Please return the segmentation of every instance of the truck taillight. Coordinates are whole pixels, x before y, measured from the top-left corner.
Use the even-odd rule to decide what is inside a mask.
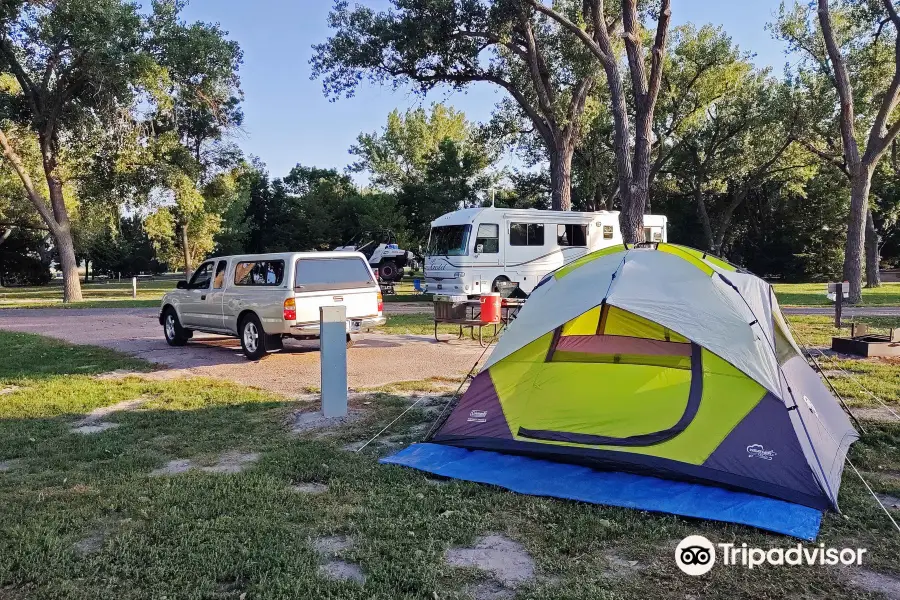
[[[290,298],[285,300],[283,306],[283,317],[285,321],[292,321],[296,320],[296,304],[294,298]]]
[[[377,295],[377,312],[382,314],[384,307],[383,294],[379,291]]]

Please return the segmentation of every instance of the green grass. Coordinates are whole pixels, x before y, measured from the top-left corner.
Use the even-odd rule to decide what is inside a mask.
[[[831,347],[832,336],[849,335],[849,324],[840,330],[833,327],[833,318],[826,316],[794,315],[787,317],[799,345],[809,347],[812,354],[827,373],[829,379],[850,407],[876,408],[882,405],[871,395],[874,394],[897,411],[900,411],[900,362],[891,360],[867,359],[843,359],[824,351]],[[900,327],[900,317],[857,317],[856,321],[868,324],[871,333],[887,333],[890,328]]]
[[[130,280],[126,283],[96,283],[82,284],[83,302],[69,303],[62,303],[62,289],[58,284],[39,287],[7,288],[0,288],[0,308],[68,308],[73,309],[96,308],[132,308],[157,307],[163,295],[176,287],[177,279],[159,279],[138,282],[138,298],[132,298],[132,290]]]
[[[16,461],[10,470],[0,473],[0,598],[76,598],[94,599],[181,598],[240,599],[274,598],[397,599],[465,598],[464,587],[487,577],[475,570],[450,568],[442,562],[446,548],[471,544],[478,536],[499,532],[523,544],[536,562],[537,578],[517,592],[520,599],[769,598],[797,597],[816,598],[875,598],[850,587],[840,570],[817,567],[787,567],[750,570],[716,567],[707,577],[689,578],[675,568],[671,549],[687,534],[701,534],[716,542],[735,541],[753,546],[785,547],[797,541],[744,527],[509,493],[493,487],[454,481],[436,487],[420,472],[376,464],[377,457],[391,451],[381,439],[358,454],[341,450],[345,444],[367,439],[407,408],[409,400],[382,393],[369,398],[366,417],[325,435],[317,431],[298,437],[288,432],[291,411],[314,408],[265,393],[209,379],[151,381],[135,378],[102,381],[78,373],[95,371],[96,354],[58,354],[55,343],[30,336],[18,339],[17,353],[44,358],[39,362],[24,360],[4,381],[19,388],[0,396],[0,461]],[[819,541],[828,545],[868,547],[867,568],[900,575],[900,539],[860,484],[848,470],[840,498],[845,516],[826,515]],[[900,425],[872,425],[869,437],[854,447],[852,457],[880,492],[900,495]],[[355,545],[338,553],[341,559],[360,564],[368,579],[364,587],[321,578],[313,540],[330,535],[349,535]],[[225,451],[259,452],[260,460],[241,474],[216,474],[194,471],[171,477],[149,477],[148,472],[178,458],[210,465]],[[119,427],[91,437],[69,434],[70,423],[86,410],[140,397],[148,401],[140,410],[108,416]],[[419,440],[431,414],[416,407],[388,431],[395,445]],[[287,487],[302,482],[326,483],[328,492],[314,496],[293,494]],[[86,538],[94,538],[96,552],[81,555],[74,546]],[[108,355],[104,367],[123,367],[133,359]],[[639,570],[615,570],[614,561],[637,561]]]
[[[827,283],[805,283],[801,284],[773,284],[779,303],[783,306],[830,306],[834,304],[826,297]],[[864,306],[900,306],[900,283],[884,283],[880,288],[862,289],[863,302]]]
[[[152,365],[148,362],[100,347],[74,345],[58,340],[31,334],[0,331],[0,345],[3,349],[4,356],[0,363],[0,383],[13,381],[22,378],[46,378],[61,375],[72,374],[87,375],[119,370],[147,371],[152,369]]]

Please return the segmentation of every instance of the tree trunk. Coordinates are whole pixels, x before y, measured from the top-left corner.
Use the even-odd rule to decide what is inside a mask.
[[[648,192],[646,186],[640,186],[634,185],[627,195],[629,199],[627,202],[623,197],[622,208],[619,218],[624,243],[632,244],[644,242],[644,207],[646,204]]]
[[[710,252],[715,253],[715,240],[707,208],[704,201],[701,188],[695,185],[693,193],[695,205],[701,224],[705,238],[707,248]]]
[[[82,301],[81,283],[78,271],[78,266],[75,254],[74,246],[70,232],[66,235],[62,235],[55,238],[58,253],[63,276],[64,302],[77,302]]]
[[[79,302],[83,300],[81,286],[70,223],[63,193],[63,185],[57,174],[57,160],[54,152],[48,143],[41,141],[44,167],[54,219],[56,227],[51,227],[60,260],[60,265],[63,272],[64,291],[63,302]]]
[[[551,151],[551,158],[550,162],[551,174],[551,209],[558,211],[571,211],[571,190],[572,160],[574,152],[574,147],[566,148],[564,144],[562,148],[558,147]]]
[[[595,211],[601,210],[607,206],[607,202],[605,196],[602,184],[598,181],[595,185],[594,194],[592,204],[592,210]]]
[[[189,280],[191,275],[192,268],[188,236],[188,228],[186,224],[181,224],[181,237],[184,259],[184,268],[185,280]]]
[[[50,194],[50,207],[37,190],[21,158],[11,145],[3,130],[0,130],[0,145],[4,155],[18,175],[29,199],[48,227],[53,238],[60,257],[60,265],[63,271],[64,285],[63,302],[81,301],[82,297],[80,281],[78,275],[70,224],[63,196],[61,182],[56,174],[57,164],[53,146],[47,137],[41,137],[40,142],[45,174]]]
[[[877,232],[875,227],[871,209],[866,211],[865,246],[866,278],[866,288],[875,288],[880,287],[881,283],[880,276],[880,237]]]
[[[861,166],[852,173],[851,182],[851,197],[843,273],[844,280],[848,281],[850,288],[848,302],[856,305],[862,301],[861,291],[862,285],[862,266],[866,220],[866,215],[868,208],[868,199],[871,183],[871,172]]]

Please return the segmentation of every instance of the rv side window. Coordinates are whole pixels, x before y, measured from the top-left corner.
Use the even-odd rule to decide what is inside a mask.
[[[557,225],[557,230],[558,246],[587,247],[587,225]]]
[[[662,242],[662,228],[658,227],[644,227],[644,234],[645,242]]]
[[[475,244],[476,252],[485,253],[499,253],[499,224],[479,224]]]
[[[510,223],[510,246],[544,246],[544,225],[539,223]]]

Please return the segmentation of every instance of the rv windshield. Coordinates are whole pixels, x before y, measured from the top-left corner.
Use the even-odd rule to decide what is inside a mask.
[[[430,239],[426,253],[427,256],[458,256],[467,254],[468,243],[471,230],[471,225],[456,225],[452,226],[432,227]]]

